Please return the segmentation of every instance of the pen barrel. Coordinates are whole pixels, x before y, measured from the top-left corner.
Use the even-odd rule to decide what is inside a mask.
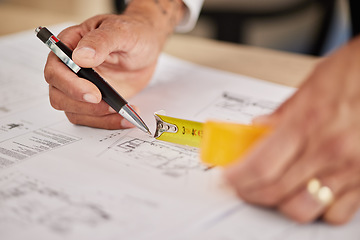
[[[72,53],[73,51],[63,43],[60,41],[55,44],[72,60]]]
[[[109,105],[117,112],[121,111],[120,110],[127,102],[122,96],[115,91],[111,85],[96,72],[93,69],[89,68],[81,68],[79,72],[75,73],[80,77],[90,81],[91,82],[99,89],[102,95],[102,99]],[[66,45],[59,41],[56,44],[66,55],[72,59],[72,50],[66,46]]]
[[[83,68],[76,74],[80,77],[88,80],[98,87],[102,95],[102,99],[109,105],[117,112],[119,112],[123,106],[127,104],[127,101],[111,87],[111,85],[106,81],[96,72],[92,69],[90,68]]]

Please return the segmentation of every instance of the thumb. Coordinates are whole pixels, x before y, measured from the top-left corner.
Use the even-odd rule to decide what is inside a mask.
[[[110,53],[114,51],[117,46],[115,46],[116,39],[114,39],[116,35],[108,32],[108,31],[100,29],[96,29],[87,33],[83,37],[78,43],[77,47],[74,49],[72,58],[75,63],[82,67],[90,68],[98,66],[103,63]]]

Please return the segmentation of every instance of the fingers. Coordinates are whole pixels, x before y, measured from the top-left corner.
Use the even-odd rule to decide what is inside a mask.
[[[265,146],[262,150],[262,154],[255,155],[258,148],[263,148],[261,144],[254,150],[255,154],[248,156],[241,165],[240,163],[225,171],[226,176],[231,184],[233,185],[241,198],[248,202],[267,206],[278,207],[280,211],[289,217],[299,222],[303,223],[312,221],[320,217],[326,212],[325,220],[335,224],[340,224],[348,221],[359,207],[358,203],[355,199],[358,193],[354,190],[348,190],[349,187],[354,186],[360,187],[360,171],[356,167],[360,161],[348,160],[356,158],[359,154],[356,145],[357,142],[352,133],[342,129],[341,124],[327,126],[327,131],[324,131],[320,128],[314,141],[311,139],[304,143],[300,141],[298,146],[301,152],[294,151],[292,156],[286,151],[288,155],[288,159],[275,159],[269,150]],[[307,190],[307,182],[315,176],[319,178],[324,186],[329,186],[336,200],[333,206],[329,206],[323,202],[319,201],[319,197],[312,194]],[[289,146],[274,135],[270,136],[263,143],[273,148],[280,144],[285,149]],[[345,203],[352,205],[347,207],[353,210],[348,210],[340,215],[340,208],[345,206]],[[264,165],[264,161],[258,159],[270,160],[274,166],[268,165]],[[279,168],[279,161],[284,166]],[[279,169],[275,173],[272,168]],[[269,122],[270,117],[264,121]],[[287,136],[283,132],[281,136]]]
[[[52,107],[58,110],[64,111],[67,117],[71,123],[78,125],[83,125],[97,128],[112,129],[117,129],[130,128],[135,127],[114,110],[106,103],[102,101],[96,104],[77,101],[73,99],[68,97],[62,92],[54,87],[50,86],[49,90],[50,100]],[[132,108],[137,109],[136,106]]]
[[[297,155],[295,161],[291,161],[291,165],[282,172],[278,178],[272,180],[250,189],[244,189],[238,188],[238,193],[246,200],[250,202],[267,206],[276,206],[286,197],[296,191],[301,187],[305,185],[307,181],[315,176],[318,177],[341,168],[343,168],[350,164],[357,164],[356,162],[348,160],[354,158],[358,153],[357,147],[352,143],[354,143],[352,135],[343,131],[341,134],[326,134],[323,136],[318,136],[315,142],[311,140],[302,146],[304,149],[302,153]]]
[[[53,86],[49,86],[49,94],[50,102],[53,108],[57,110],[65,111],[71,113],[76,113],[80,114],[89,115],[100,116],[110,114],[115,112],[108,104],[103,101],[98,102],[92,102],[94,103],[88,102],[78,101],[74,99],[69,97],[61,91]]]
[[[310,120],[304,119],[304,124],[297,120],[295,116],[284,120],[283,114],[278,111],[273,114],[260,118],[261,123],[274,126],[274,132],[267,137],[246,157],[240,162],[225,170],[225,175],[240,197],[249,202],[269,206],[276,206],[285,198],[293,193],[298,191],[311,178],[333,170],[350,163],[347,159],[353,159],[360,154],[357,148],[357,135],[355,129],[347,130],[345,122],[338,116],[336,122],[323,124],[313,129],[310,139],[306,130]],[[314,118],[313,122],[318,122],[317,116]],[[281,117],[283,121],[276,120]]]
[[[298,194],[307,183],[309,179],[333,172],[340,168],[343,169],[353,161],[345,160],[339,161],[340,156],[347,157],[357,153],[350,150],[352,149],[347,147],[352,145],[338,135],[335,141],[331,140],[327,141],[319,139],[319,143],[311,142],[303,146],[306,150],[301,154],[296,156],[297,160],[292,162],[290,166],[282,171],[278,178],[274,178],[255,186],[255,185],[250,188],[246,188],[238,187],[238,182],[232,182],[241,198],[248,202],[268,206],[279,206],[283,201],[291,196]],[[338,183],[343,189],[346,185],[348,176],[351,176],[357,173],[349,172],[350,169],[345,171],[343,175],[338,174],[331,178],[329,177],[324,179],[325,185],[330,186],[337,192],[339,192]],[[306,205],[314,205],[306,192],[299,195],[299,199],[290,205],[289,209],[302,202]],[[323,207],[313,211],[315,215],[324,210]],[[311,215],[304,219],[309,221],[313,219]],[[339,141],[342,146],[337,146]],[[337,179],[335,182],[330,180]],[[298,207],[296,208],[302,213]],[[297,219],[303,221],[303,219]]]
[[[67,96],[77,101],[82,101],[92,103],[99,103],[101,100],[101,94],[98,88],[93,84],[89,81],[78,77],[76,74],[71,71],[52,53],[50,53],[45,66],[44,75],[46,80],[51,87],[54,87],[62,92]]]
[[[289,217],[301,223],[304,223],[312,221],[320,217],[325,213],[324,218],[327,221],[334,224],[341,224],[350,220],[353,215],[360,206],[360,170],[357,168],[348,168],[346,169],[341,169],[336,172],[318,178],[319,180],[320,187],[325,187],[322,195],[316,195],[319,193],[313,192],[308,188],[308,182],[301,187],[298,191],[294,193],[279,205],[279,210]],[[328,198],[326,191],[330,191],[334,200],[331,202],[327,202]]]
[[[159,43],[153,35],[152,29],[145,18],[141,18],[143,22],[131,18],[124,15],[100,15],[87,20],[80,25],[68,28],[61,32],[58,37],[63,42],[72,49],[74,49],[72,57],[74,61],[81,67],[97,67],[96,70],[115,90],[121,93],[123,97],[128,97],[133,95],[142,89],[151,78],[151,76],[154,71],[159,51]],[[44,72],[46,81],[50,84],[50,99],[52,106],[56,109],[64,111],[71,122],[78,124],[109,129],[118,129],[128,125],[125,121],[121,122],[122,118],[118,116],[119,114],[112,115],[105,103],[101,101],[102,97],[99,89],[89,81],[78,77],[70,70],[51,52],[48,57]]]
[[[45,78],[49,85],[52,86],[61,91],[67,96],[77,101],[82,101],[92,103],[99,103],[101,100],[101,94],[99,90],[92,83],[87,80],[79,78],[76,74],[71,71],[66,65],[61,62],[55,54],[51,52],[49,55],[45,66],[44,73]],[[79,26],[72,26],[62,31],[59,35],[59,37],[63,43],[67,45],[71,49],[75,48],[82,37],[82,28]]]
[[[323,213],[327,206],[326,206],[320,202],[308,191],[306,187],[305,187],[300,191],[293,197],[286,201],[278,207],[279,211],[288,217],[300,223],[305,223],[310,222],[316,219]]]
[[[359,77],[359,72],[354,63],[359,59],[353,59],[353,55],[349,50],[353,47],[349,45],[321,63],[299,89],[289,100],[269,116],[254,120],[255,124],[271,125],[273,132],[265,138],[243,159],[242,163],[238,162],[225,171],[225,175],[241,197],[248,202],[276,207],[286,215],[300,222],[306,222],[311,221],[323,215],[325,220],[336,224],[348,221],[359,206],[359,189],[360,183],[358,179],[360,162],[359,139],[359,99],[358,95]],[[307,189],[308,180],[314,178],[319,178],[322,186],[313,193]],[[335,200],[330,206],[320,198],[325,190],[329,196],[333,195]]]

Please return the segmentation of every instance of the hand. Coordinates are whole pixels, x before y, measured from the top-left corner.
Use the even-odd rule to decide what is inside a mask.
[[[289,217],[301,223],[309,222],[321,217],[326,221],[333,224],[343,224],[350,220],[360,206],[360,67],[360,38],[357,38],[321,62],[295,94],[281,106],[271,115],[258,119],[257,123],[272,126],[272,132],[263,139],[259,143],[243,160],[226,169],[225,175],[230,184],[235,188],[239,196],[248,202],[265,206],[274,207]],[[307,190],[307,183],[314,178],[318,179],[322,185],[330,188],[335,199],[331,203],[325,203],[321,201]]]
[[[171,10],[163,14],[159,9],[161,1],[156,2],[138,1],[134,0],[123,15],[102,15],[94,17],[77,26],[70,27],[61,32],[58,38],[73,50],[73,59],[75,63],[82,67],[94,68],[106,81],[126,99],[134,95],[146,86],[154,72],[157,60],[167,37],[177,23],[181,20],[182,8],[175,4],[179,4],[180,0],[172,1],[161,7]],[[49,84],[49,95],[51,104],[55,109],[64,111],[70,122],[77,124],[100,128],[113,129],[126,128],[132,126],[103,101],[101,101],[101,93],[90,81],[80,78],[68,69],[54,54],[50,52],[44,71],[46,80]],[[165,21],[170,17],[174,21]]]

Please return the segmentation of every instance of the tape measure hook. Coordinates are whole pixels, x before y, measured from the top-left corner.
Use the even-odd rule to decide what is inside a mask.
[[[178,131],[178,127],[175,125],[164,121],[160,116],[155,113],[154,116],[156,120],[156,130],[154,136],[154,138],[157,138],[161,136],[164,132],[173,133],[177,133]]]

